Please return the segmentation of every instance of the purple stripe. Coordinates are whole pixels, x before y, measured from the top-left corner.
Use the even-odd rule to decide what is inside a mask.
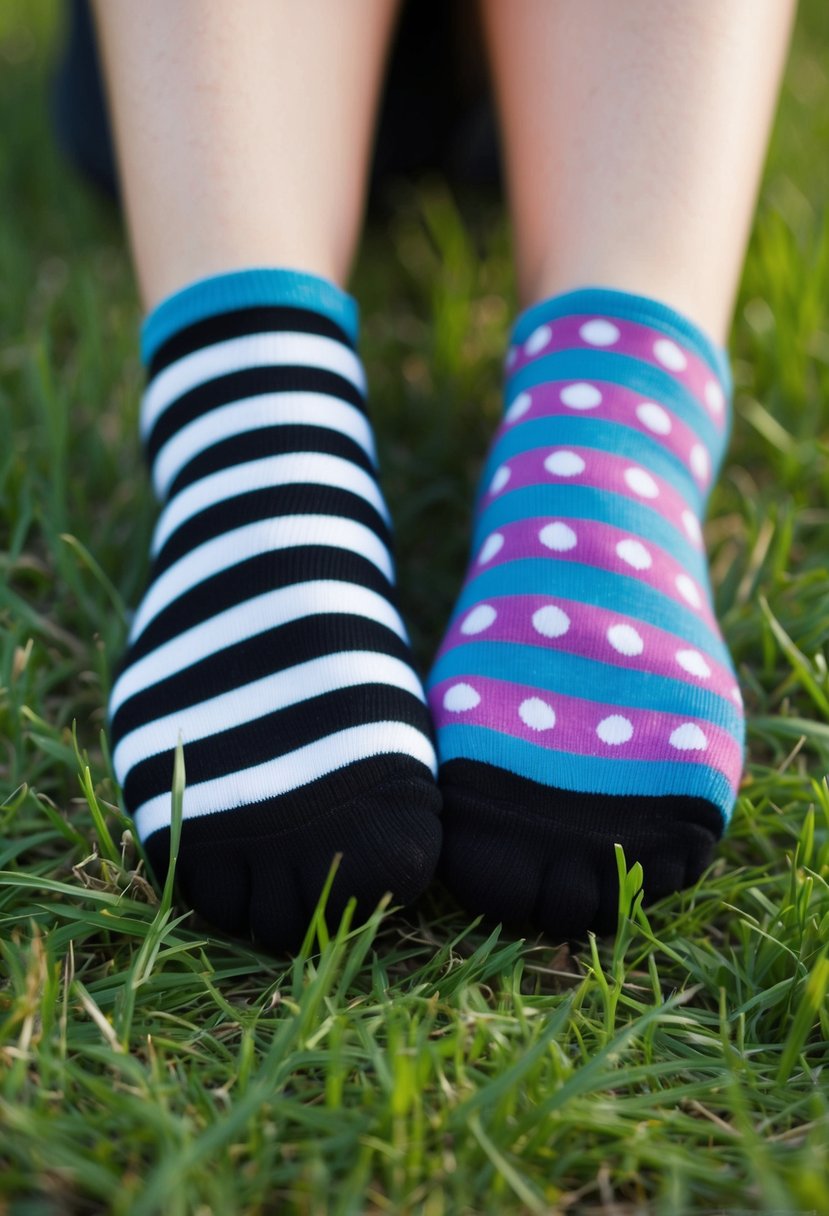
[[[687,468],[691,469],[691,452],[700,442],[693,430],[663,404],[654,402],[622,386],[607,381],[593,380],[587,383],[601,394],[601,402],[589,409],[576,409],[562,400],[562,392],[573,385],[573,380],[557,380],[534,386],[524,391],[531,399],[531,404],[520,417],[520,421],[555,416],[576,416],[581,413],[626,426],[652,438],[656,436],[662,446],[676,456]],[[671,427],[669,433],[661,433],[648,426],[636,412],[643,405],[656,405],[669,419]],[[512,425],[507,419],[500,424],[505,431]]]
[[[487,492],[487,500],[511,490],[537,485],[570,484],[588,486],[619,495],[655,510],[686,536],[687,530],[683,525],[683,514],[691,510],[690,505],[669,483],[630,459],[609,454],[599,449],[562,445],[531,449],[509,459],[500,466]],[[636,491],[639,484],[648,493]],[[508,479],[501,469],[510,471]]]
[[[459,723],[482,726],[551,750],[595,757],[615,756],[630,760],[704,764],[721,771],[736,790],[743,768],[742,746],[727,732],[702,719],[648,710],[639,710],[536,690],[531,687],[474,675],[443,680],[430,691],[429,700],[436,729]]]
[[[595,567],[640,580],[675,602],[693,610],[718,637],[719,629],[710,607],[707,591],[688,575],[684,567],[662,549],[650,542],[644,542],[621,529],[596,521],[583,519],[537,517],[503,525],[485,539],[468,572],[466,583],[470,583],[482,571],[510,561],[543,557]],[[642,569],[644,557],[649,559],[650,565]]]
[[[733,705],[738,703],[734,675],[709,655],[691,646],[685,639],[634,618],[569,599],[536,595],[518,595],[490,598],[455,619],[438,655],[469,642],[497,641],[536,646],[545,650],[563,652],[628,669],[680,680],[723,697]]]
[[[721,431],[725,428],[725,412],[721,385],[715,372],[691,350],[656,329],[616,317],[599,317],[587,314],[559,318],[537,328],[520,347],[512,347],[508,353],[507,368],[511,375],[537,358],[565,350],[607,350],[631,356],[669,373],[689,390]]]

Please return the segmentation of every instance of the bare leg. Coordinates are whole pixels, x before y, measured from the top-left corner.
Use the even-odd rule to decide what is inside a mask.
[[[614,927],[619,886],[613,845],[642,865],[648,898],[677,890],[699,878],[733,808],[743,764],[744,720],[736,676],[714,616],[700,521],[726,443],[729,379],[721,349],[731,312],[792,12],[788,0],[485,0],[484,11],[501,110],[521,295],[528,308],[516,323],[507,360],[506,412],[484,467],[469,571],[450,630],[430,678],[444,798],[443,877],[470,909],[502,920],[531,921],[559,937]]]
[[[484,13],[501,112],[521,296],[525,304],[577,286],[602,285],[653,296],[679,308],[721,342],[729,323],[794,8],[793,0],[624,0],[578,0],[577,4],[551,0],[484,1]]]
[[[396,10],[395,0],[360,0],[344,6],[327,0],[303,0],[301,11],[289,0],[246,0],[231,5],[220,0],[141,0],[108,0],[95,6],[102,39],[131,238],[142,295],[147,307],[196,278],[238,267],[263,265],[301,268],[343,283],[350,266],[360,222],[374,114],[386,47]]]

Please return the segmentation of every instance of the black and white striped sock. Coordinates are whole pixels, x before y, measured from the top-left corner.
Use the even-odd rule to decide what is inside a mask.
[[[356,313],[351,299],[322,279],[277,270],[242,272],[201,281],[163,303],[144,325],[144,350],[150,376],[140,415],[156,493],[163,507],[155,529],[149,585],[132,623],[128,649],[111,694],[110,713],[114,766],[125,802],[159,878],[167,868],[174,754],[179,734],[183,740],[187,783],[178,876],[189,901],[213,924],[277,949],[297,946],[336,852],[344,853],[328,907],[336,914],[353,894],[368,912],[388,889],[402,903],[416,898],[431,877],[440,849],[439,799],[429,715],[395,599],[389,516],[376,477],[373,435],[365,410],[363,370],[354,349]]]

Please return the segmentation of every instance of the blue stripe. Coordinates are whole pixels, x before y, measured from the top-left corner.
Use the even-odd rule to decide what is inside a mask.
[[[551,517],[590,520],[610,525],[661,548],[699,581],[705,590],[710,586],[706,555],[691,545],[687,537],[656,511],[624,497],[586,486],[530,486],[510,491],[506,489],[492,500],[477,516],[473,534],[473,552],[477,552],[484,539],[495,529],[511,523]]]
[[[705,498],[689,470],[677,456],[657,440],[643,435],[623,424],[580,416],[572,417],[553,416],[527,420],[500,434],[488,457],[483,474],[482,487],[487,487],[496,468],[507,460],[532,450],[569,445],[590,449],[607,456],[626,457],[661,478],[680,493],[698,517],[703,513]],[[578,485],[578,479],[571,479],[566,485]]]
[[[354,344],[357,338],[359,315],[356,301],[332,282],[319,276],[283,268],[252,268],[203,278],[167,297],[150,312],[143,323],[141,334],[142,359],[147,365],[158,349],[173,335],[188,326],[215,315],[244,308],[268,306],[290,306],[312,310],[328,318],[343,329]]]
[[[489,678],[523,685],[563,696],[581,696],[587,700],[625,708],[692,716],[705,720],[731,733],[740,744],[743,740],[743,718],[731,701],[687,681],[639,671],[571,654],[562,649],[499,641],[463,642],[443,654],[429,676],[429,688],[446,679],[473,677],[476,672]]]
[[[614,289],[592,286],[582,288],[551,297],[530,307],[519,316],[514,325],[511,342],[521,345],[538,326],[561,317],[592,313],[601,317],[616,318],[651,327],[674,339],[691,350],[712,368],[719,377],[727,397],[731,395],[732,385],[727,352],[682,314],[660,301]]]
[[[567,350],[539,357],[510,375],[505,396],[506,409],[522,391],[554,381],[568,380],[612,383],[642,395],[643,399],[653,399],[662,404],[692,429],[710,452],[715,470],[721,461],[727,444],[728,435],[718,430],[704,408],[690,391],[666,371],[629,356],[609,351]]]
[[[442,728],[438,735],[438,747],[441,765],[455,759],[470,759],[493,765],[542,784],[565,790],[609,795],[636,794],[647,796],[690,796],[706,799],[720,810],[726,825],[729,821],[734,802],[734,794],[724,775],[716,769],[703,764],[633,760],[576,755],[568,752],[553,752],[482,726],[466,724],[453,724]]]
[[[553,600],[566,598],[592,606],[615,611],[671,633],[705,652],[728,669],[732,666],[729,654],[721,638],[713,632],[689,609],[636,579],[568,562],[568,580],[560,578],[561,566],[544,557],[503,563],[475,575],[462,590],[452,620],[477,604],[494,596],[543,595]]]

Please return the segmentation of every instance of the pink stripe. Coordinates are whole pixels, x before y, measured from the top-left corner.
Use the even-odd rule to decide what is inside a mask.
[[[521,393],[531,398],[531,403],[520,417],[520,421],[556,416],[576,416],[581,413],[626,426],[651,438],[656,437],[664,448],[674,454],[688,469],[692,469],[691,452],[701,444],[695,432],[663,404],[650,401],[641,395],[615,383],[598,380],[587,382],[601,395],[601,402],[588,410],[579,410],[567,405],[562,398],[562,392],[573,385],[573,381],[557,380],[534,386]],[[670,421],[669,433],[657,432],[642,420],[650,415],[646,409],[640,414],[636,410],[654,404]],[[500,425],[503,431],[511,429],[508,410],[507,416]],[[709,478],[697,479],[702,487],[707,486]]]
[[[651,327],[615,317],[598,317],[594,315],[576,315],[554,319],[546,325],[540,325],[525,341],[521,347],[513,347],[508,354],[508,370],[512,374],[536,359],[558,351],[577,349],[590,350],[607,350],[631,356],[669,373],[692,393],[701,406],[722,431],[725,426],[725,411],[723,407],[722,390],[716,375],[704,361],[680,342]]]
[[[483,571],[512,561],[541,557],[598,568],[640,580],[672,600],[695,612],[717,636],[720,630],[710,608],[708,592],[686,573],[685,568],[662,549],[651,542],[645,542],[614,526],[591,520],[543,516],[502,525],[484,540],[468,573],[467,584]]]
[[[460,723],[482,726],[553,751],[643,761],[665,761],[706,765],[720,770],[735,789],[741,777],[743,762],[742,748],[728,732],[703,719],[648,710],[640,710],[572,697],[481,676],[454,677],[437,684],[430,692],[429,701],[436,729]]]
[[[628,669],[676,679],[719,695],[734,706],[736,685],[733,674],[709,655],[693,647],[683,638],[631,617],[569,599],[536,595],[516,595],[490,598],[457,618],[453,623],[437,657],[459,645],[481,641],[505,642],[534,646],[549,652],[559,651]]]
[[[577,447],[562,445],[531,449],[509,459],[499,467],[486,495],[487,501],[508,491],[539,485],[566,484],[588,486],[618,495],[657,511],[685,536],[689,534],[682,517],[692,510],[687,501],[666,481],[631,459],[615,456],[595,448]],[[695,531],[694,536],[699,548],[698,535]]]

